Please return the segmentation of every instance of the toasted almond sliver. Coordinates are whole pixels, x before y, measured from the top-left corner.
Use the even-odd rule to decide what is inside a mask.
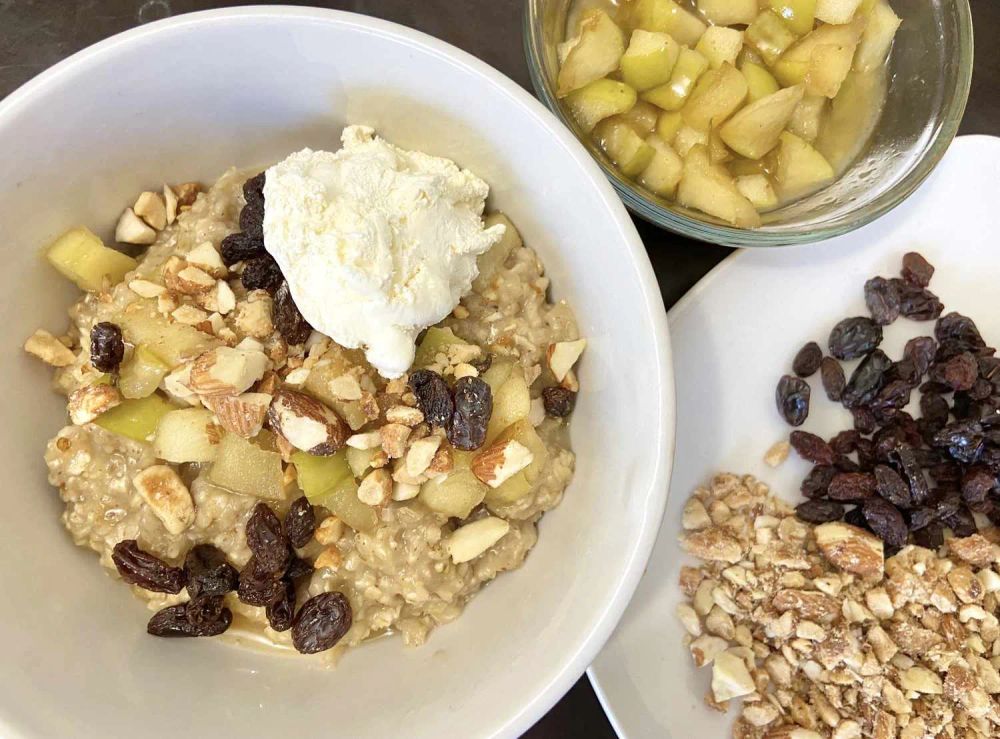
[[[133,207],[134,213],[149,225],[149,226],[158,231],[162,230],[167,224],[167,215],[164,201],[161,195],[152,191],[147,191],[140,194]]]
[[[451,556],[454,563],[458,564],[469,561],[481,555],[500,540],[510,530],[510,524],[504,519],[488,516],[461,527],[454,531],[445,542],[444,546]]]
[[[50,333],[44,330],[39,329],[32,336],[28,338],[24,345],[24,350],[51,366],[58,367],[70,366],[75,360],[75,354]]]

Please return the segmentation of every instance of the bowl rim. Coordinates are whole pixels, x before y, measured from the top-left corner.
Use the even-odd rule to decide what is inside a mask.
[[[675,422],[674,386],[667,314],[652,266],[635,226],[617,194],[587,150],[561,121],[529,92],[486,62],[444,41],[412,28],[366,15],[330,9],[276,5],[257,5],[215,9],[182,14],[129,29],[82,49],[30,79],[0,101],[0,127],[41,98],[56,81],[67,75],[82,73],[107,62],[117,50],[160,34],[173,33],[186,27],[231,24],[235,22],[312,22],[379,36],[416,48],[483,80],[510,103],[525,112],[561,147],[590,179],[615,226],[638,285],[652,331],[650,339],[656,363],[655,388],[651,388],[656,433],[648,441],[651,482],[639,497],[637,531],[625,545],[628,550],[623,573],[607,597],[585,622],[567,653],[526,677],[538,686],[532,699],[483,729],[487,736],[515,736],[527,730],[553,706],[582,675],[609,638],[634,593],[656,539],[667,498],[674,448]],[[0,715],[0,727],[7,723]],[[16,735],[8,725],[9,735]]]
[[[909,197],[933,171],[957,134],[966,107],[971,86],[974,54],[974,34],[969,0],[951,0],[957,20],[959,44],[958,77],[954,92],[948,96],[941,116],[923,155],[895,186],[880,195],[865,207],[860,216],[848,221],[799,231],[744,229],[714,223],[685,215],[678,210],[664,207],[646,196],[630,181],[621,176],[617,169],[585,148],[598,164],[632,213],[657,226],[682,236],[701,241],[734,247],[779,247],[818,242],[851,232],[883,216]],[[574,122],[568,118],[556,98],[543,70],[544,41],[540,27],[542,0],[526,0],[523,13],[523,44],[532,85],[539,99],[575,134]]]

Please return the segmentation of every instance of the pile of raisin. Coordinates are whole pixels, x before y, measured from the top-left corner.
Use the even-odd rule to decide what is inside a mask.
[[[918,253],[907,253],[899,278],[874,277],[864,284],[864,296],[870,315],[844,319],[833,328],[828,343],[829,356],[823,356],[815,343],[808,344],[796,355],[792,374],[781,377],[776,390],[777,410],[790,425],[800,426],[809,414],[810,390],[803,378],[819,373],[826,396],[851,411],[854,426],[827,440],[803,431],[793,431],[789,441],[798,454],[815,465],[800,487],[807,500],[796,508],[799,518],[816,524],[840,519],[873,532],[884,541],[887,552],[894,552],[909,542],[932,548],[940,546],[947,528],[960,538],[976,532],[975,512],[1000,525],[1000,361],[970,318],[953,312],[943,315],[944,305],[928,288],[935,269]],[[893,360],[880,349],[883,328],[901,316],[920,321],[935,321],[933,335],[910,339],[899,359]],[[862,360],[848,377],[838,360]],[[921,410],[916,419],[903,409],[914,399]]]

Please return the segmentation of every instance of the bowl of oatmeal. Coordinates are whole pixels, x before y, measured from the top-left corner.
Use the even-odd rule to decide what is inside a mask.
[[[0,187],[0,213],[7,225],[7,337],[14,359],[3,366],[13,420],[5,440],[12,480],[2,532],[9,552],[23,552],[0,576],[14,603],[4,620],[12,643],[2,669],[12,690],[0,704],[0,724],[15,736],[226,731],[268,737],[289,727],[346,736],[439,736],[461,721],[468,736],[509,736],[524,731],[578,678],[612,630],[639,578],[663,511],[673,444],[673,392],[665,317],[651,269],[621,204],[583,148],[525,93],[482,63],[419,33],[349,14],[313,10],[253,9],[206,12],[140,28],[80,53],[23,87],[0,105],[5,181]]]

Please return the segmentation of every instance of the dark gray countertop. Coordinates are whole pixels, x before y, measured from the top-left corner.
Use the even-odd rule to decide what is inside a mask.
[[[201,0],[0,0],[0,98],[44,69],[85,46],[142,23],[191,11],[252,3]],[[500,70],[530,90],[531,86],[521,40],[521,0],[365,0],[316,2],[288,2],[283,4],[321,6],[369,14],[414,27],[469,51]],[[971,96],[961,132],[1000,135],[1000,47],[988,33],[1000,26],[1000,2],[996,0],[970,0],[976,28],[985,30],[977,46]],[[637,220],[637,225],[657,274],[664,301],[668,308],[731,250],[686,240]],[[563,737],[615,737],[585,676],[526,736],[535,739]]]

